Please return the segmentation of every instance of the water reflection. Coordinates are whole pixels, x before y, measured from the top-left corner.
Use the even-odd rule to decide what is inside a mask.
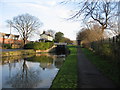
[[[39,76],[39,71],[40,73],[39,69],[37,70],[38,69],[34,70],[30,68],[28,68],[28,66],[25,59],[24,61],[23,59],[23,63],[21,67],[15,75],[14,74],[11,78],[7,79],[9,80],[5,83],[10,85],[11,83],[11,87],[20,88],[30,88],[31,87],[32,88],[36,86],[37,86],[37,85],[41,80]]]
[[[34,55],[34,56],[21,59],[11,60],[13,61],[8,60],[4,60],[1,64],[2,68],[2,87],[5,88],[49,88],[52,82],[52,81],[57,73],[59,69],[63,63],[63,62],[65,59],[65,57],[64,56],[60,56],[47,54],[36,54],[38,55]]]

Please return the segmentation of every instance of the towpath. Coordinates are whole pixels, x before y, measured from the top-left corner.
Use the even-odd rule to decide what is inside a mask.
[[[110,80],[106,77],[98,70],[96,68],[86,57],[82,51],[81,48],[78,48],[78,87],[81,88],[116,88],[116,87],[111,80]]]

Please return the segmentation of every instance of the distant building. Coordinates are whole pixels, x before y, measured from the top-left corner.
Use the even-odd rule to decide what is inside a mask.
[[[44,31],[42,32],[44,33],[40,34],[40,38],[39,41],[47,42],[52,41],[53,41],[53,36],[48,33]]]
[[[19,48],[20,44],[21,46],[22,40],[19,39],[19,35],[16,35],[3,33],[0,32],[0,46],[2,46],[5,44],[10,44],[14,47]],[[1,48],[3,47],[0,47]]]

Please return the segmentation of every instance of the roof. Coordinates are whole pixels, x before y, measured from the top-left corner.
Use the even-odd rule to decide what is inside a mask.
[[[9,37],[10,36],[18,38],[20,35],[16,35],[4,33],[2,33],[0,31],[0,35],[3,36],[8,36]]]
[[[39,35],[42,36],[40,35],[45,35],[53,37],[53,36],[49,34],[44,31],[43,32],[43,33]]]

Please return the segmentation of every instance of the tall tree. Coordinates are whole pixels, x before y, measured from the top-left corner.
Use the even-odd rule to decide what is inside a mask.
[[[86,44],[87,43],[91,43],[91,42],[100,40],[104,37],[102,31],[101,33],[101,29],[99,25],[94,25],[93,27],[89,28],[84,28],[78,32],[77,36],[77,40],[79,40],[83,43]]]
[[[75,0],[73,1],[77,3],[78,4],[75,4],[79,6],[79,10],[78,8],[70,19],[72,19],[77,18],[77,19],[82,16],[85,18],[83,19],[85,22],[91,19],[92,19],[100,24],[102,29],[101,29],[103,33],[106,28],[110,28],[114,26],[112,25],[116,24],[112,22],[118,22],[116,21],[117,19],[119,14],[118,9],[118,2],[115,0],[83,0],[77,1],[79,0]],[[72,0],[71,1],[73,2]]]
[[[73,43],[73,41],[66,37],[64,37],[63,40],[64,43],[71,44]]]
[[[12,27],[16,29],[18,31],[24,42],[24,46],[26,44],[27,40],[31,35],[34,31],[38,30],[38,27],[39,29],[42,24],[40,20],[36,17],[28,14],[21,14],[23,15],[19,15],[13,18],[13,20],[9,20],[11,23],[12,21]]]
[[[55,42],[59,42],[57,43],[62,42],[63,38],[64,38],[64,34],[61,32],[57,32],[55,35]]]

